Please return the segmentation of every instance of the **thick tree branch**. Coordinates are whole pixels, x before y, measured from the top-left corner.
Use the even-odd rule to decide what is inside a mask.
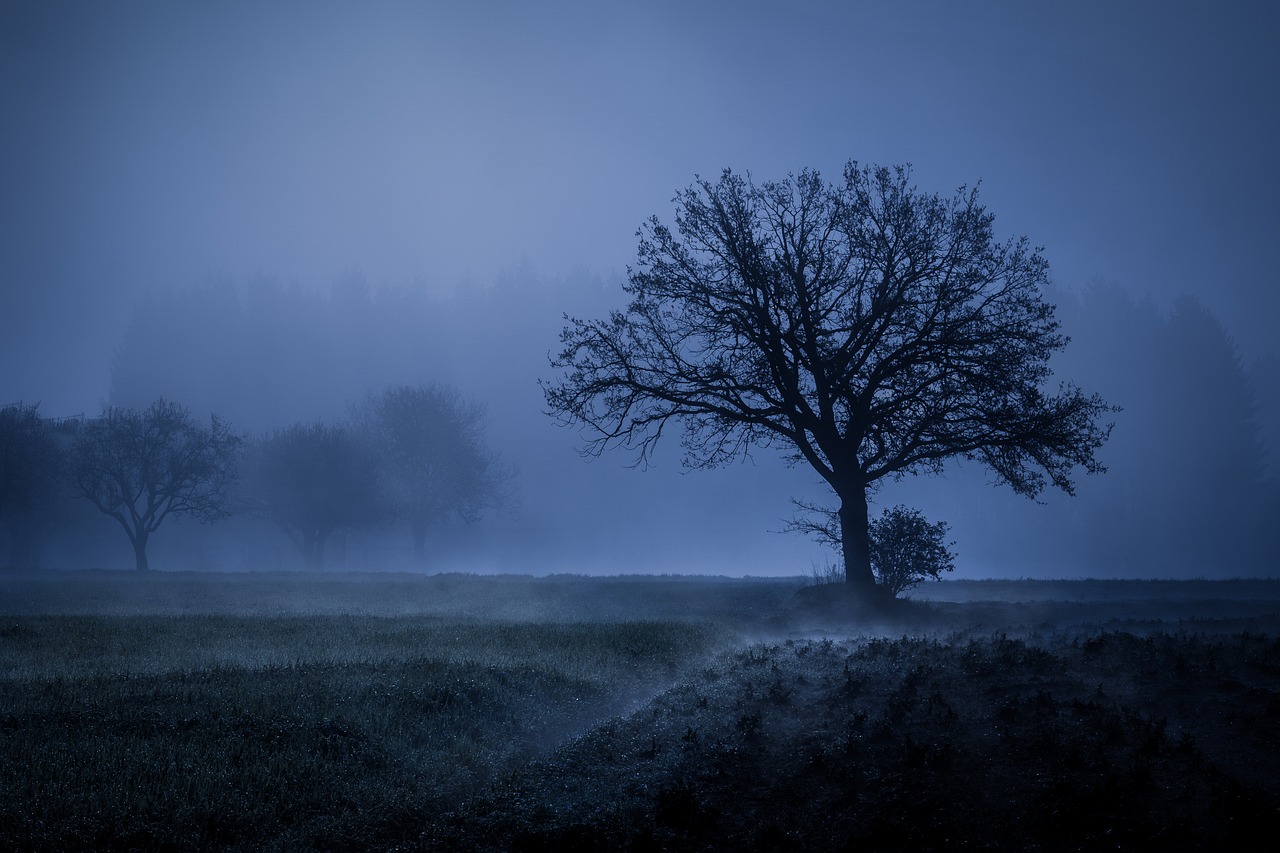
[[[625,287],[632,303],[603,322],[568,321],[554,365],[562,377],[543,386],[550,414],[583,429],[585,454],[597,455],[614,446],[630,447],[644,465],[671,421],[681,421],[686,465],[707,468],[742,457],[754,446],[777,444],[819,472],[849,507],[865,505],[864,491],[882,477],[937,470],[950,457],[979,459],[1019,493],[1034,497],[1048,484],[1070,492],[1072,470],[1102,471],[1094,455],[1110,433],[1098,420],[1111,409],[1105,402],[1069,386],[1046,395],[1050,356],[1067,344],[1041,295],[1048,264],[1024,239],[996,242],[992,216],[978,202],[976,189],[961,188],[950,200],[917,191],[906,168],[861,167],[851,162],[833,185],[811,170],[760,186],[726,169],[717,183],[701,180],[677,195],[674,231],[652,218],[641,228],[637,262]]]

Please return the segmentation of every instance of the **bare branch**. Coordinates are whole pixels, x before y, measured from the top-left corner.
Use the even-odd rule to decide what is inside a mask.
[[[686,465],[707,468],[742,458],[755,446],[775,446],[818,471],[845,503],[865,504],[865,491],[882,478],[937,470],[951,456],[978,459],[1019,493],[1034,497],[1049,485],[1071,492],[1073,470],[1102,471],[1094,455],[1110,433],[1099,421],[1112,407],[1070,385],[1047,392],[1050,355],[1066,346],[1050,305],[1042,300],[1048,264],[1025,238],[997,242],[992,217],[978,202],[977,189],[961,188],[949,199],[916,190],[907,167],[861,167],[851,161],[838,183],[826,183],[812,170],[760,185],[727,169],[716,183],[700,180],[677,195],[674,230],[651,218],[640,230],[637,262],[625,288],[632,302],[603,321],[568,320],[553,366],[562,376],[542,385],[550,414],[583,430],[583,452],[596,456],[615,446],[627,447],[645,464],[670,423],[680,421]]]

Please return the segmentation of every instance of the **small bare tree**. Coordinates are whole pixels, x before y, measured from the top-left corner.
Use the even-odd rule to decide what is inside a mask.
[[[99,419],[87,421],[80,430],[73,453],[72,478],[77,491],[103,513],[115,519],[124,529],[134,550],[137,570],[149,569],[146,549],[150,537],[170,515],[188,515],[209,523],[226,516],[228,491],[236,475],[236,456],[241,440],[215,415],[207,429],[197,425],[186,408],[162,398],[143,411],[109,407]]]
[[[485,447],[486,414],[482,405],[465,401],[460,393],[451,386],[435,384],[418,386],[395,386],[371,397],[356,413],[378,454],[383,474],[383,492],[388,496],[392,512],[410,526],[415,561],[425,560],[427,531],[433,527],[454,521],[473,522],[484,510],[500,506],[508,499],[507,486],[512,474],[499,455]]]
[[[294,544],[309,571],[323,569],[326,542],[337,532],[375,525],[388,516],[378,489],[378,473],[375,453],[362,434],[345,425],[319,423],[297,424],[275,431],[255,444],[250,455],[244,493],[248,512],[276,522]]]

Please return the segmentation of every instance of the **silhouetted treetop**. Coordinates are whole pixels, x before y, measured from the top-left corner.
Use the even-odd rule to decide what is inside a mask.
[[[0,407],[0,522],[24,515],[58,475],[61,464],[61,453],[51,424],[39,415],[39,404],[27,405],[18,403]]]
[[[439,384],[392,386],[370,397],[357,411],[359,421],[376,450],[391,511],[409,524],[416,560],[425,560],[425,539],[429,528],[452,521],[473,522],[484,510],[501,505],[507,498],[507,486],[512,474],[501,458],[486,447],[486,413],[483,405],[466,401],[455,387]]]
[[[220,418],[213,416],[207,429],[198,425],[185,407],[161,398],[143,411],[109,406],[98,419],[87,421],[78,432],[71,472],[76,490],[102,513],[114,519],[123,527],[134,549],[137,570],[149,569],[146,548],[150,537],[170,515],[189,515],[203,521],[212,522],[228,516],[228,491],[236,477],[236,457],[242,441]]]
[[[9,535],[9,567],[16,569],[34,569],[38,564],[41,545],[51,532],[56,520],[65,513],[62,508],[68,435],[66,428],[40,416],[39,404],[27,405],[17,403],[0,408],[0,527]]]
[[[275,521],[298,549],[308,569],[322,569],[326,543],[336,532],[370,526],[387,519],[389,511],[378,490],[377,453],[361,433],[346,425],[318,422],[279,429],[256,442],[250,455],[245,493],[249,513]]]

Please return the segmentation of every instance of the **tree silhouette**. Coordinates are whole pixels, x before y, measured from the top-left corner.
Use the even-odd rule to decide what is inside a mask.
[[[162,398],[143,411],[109,407],[99,419],[86,422],[81,428],[73,452],[72,477],[77,491],[103,513],[115,519],[123,527],[134,550],[137,570],[149,569],[146,550],[150,537],[170,515],[189,515],[206,522],[227,516],[227,491],[235,477],[236,453],[241,442],[216,415],[207,429],[197,425],[186,408]]]
[[[39,404],[27,405],[19,403],[0,407],[0,523],[8,532],[10,539],[9,566],[14,569],[36,569],[41,542],[51,532],[61,503],[65,470],[64,430],[39,415]]]
[[[395,386],[369,398],[359,415],[377,450],[384,476],[383,489],[395,514],[408,523],[412,535],[415,561],[425,560],[425,538],[429,528],[453,520],[472,522],[484,509],[498,505],[505,497],[503,489],[509,475],[499,457],[485,449],[485,407],[464,401],[459,391],[446,385]]]
[[[294,544],[309,570],[323,569],[325,544],[335,532],[373,525],[386,517],[386,509],[379,496],[376,456],[363,437],[349,427],[318,422],[310,425],[298,424],[276,431],[260,441],[255,449],[246,486],[251,511],[276,522]]]
[[[1046,560],[1058,560],[1063,568],[1086,565],[1106,571],[1140,571],[1196,576],[1232,565],[1235,572],[1266,564],[1277,543],[1275,491],[1266,482],[1266,447],[1257,428],[1265,422],[1258,407],[1268,386],[1247,372],[1228,331],[1206,307],[1190,296],[1180,296],[1163,308],[1148,297],[1136,297],[1118,285],[1096,282],[1077,291],[1060,293],[1058,315],[1073,344],[1054,365],[1110,399],[1125,401],[1107,445],[1109,469],[1106,481],[1081,490],[1081,499],[1071,507],[1059,505],[1032,518],[1006,518],[1026,539],[1042,544]]]
[[[945,537],[949,528],[946,522],[931,523],[917,510],[899,505],[884,510],[880,516],[869,523],[871,560],[878,581],[887,592],[895,596],[929,578],[940,579],[942,574],[954,570],[954,556]]]
[[[561,337],[563,349],[551,365],[565,373],[543,388],[551,414],[589,430],[584,451],[593,455],[620,444],[634,449],[643,465],[670,422],[682,421],[686,465],[708,468],[745,456],[752,446],[780,446],[791,461],[809,463],[836,493],[846,580],[864,590],[872,589],[867,493],[883,478],[938,471],[954,456],[979,460],[1018,493],[1034,497],[1049,483],[1071,493],[1073,469],[1104,470],[1094,455],[1110,431],[1097,423],[1108,404],[1068,384],[1048,392],[1049,357],[1067,344],[1042,293],[1048,264],[1023,238],[999,244],[992,235],[993,218],[964,187],[949,199],[917,191],[906,168],[861,167],[850,161],[839,184],[825,183],[814,170],[759,186],[727,169],[716,184],[701,180],[678,195],[674,231],[652,217],[640,231],[637,267],[629,272],[630,306],[601,321],[570,320]]]

